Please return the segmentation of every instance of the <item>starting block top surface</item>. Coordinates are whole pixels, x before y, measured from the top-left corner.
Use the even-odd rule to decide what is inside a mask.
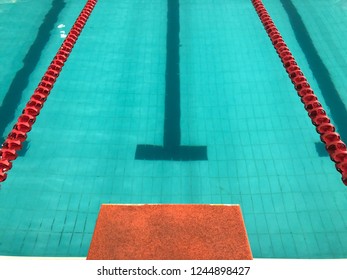
[[[101,206],[87,259],[92,260],[226,260],[253,259],[244,223],[239,205],[168,205],[164,204],[150,205],[118,205],[106,204]]]

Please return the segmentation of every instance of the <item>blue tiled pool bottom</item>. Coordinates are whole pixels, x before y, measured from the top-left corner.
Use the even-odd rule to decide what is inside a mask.
[[[180,116],[181,144],[189,146],[206,146],[208,160],[189,161],[147,160],[135,160],[136,147],[140,144],[163,145],[164,135],[167,7],[165,1],[138,1],[111,2],[99,1],[29,136],[26,153],[17,159],[0,192],[0,255],[49,256],[86,256],[101,203],[176,203],[241,204],[254,258],[347,258],[347,194],[333,163],[315,148],[319,138],[308,118],[250,2],[228,1],[224,0],[180,1]],[[59,15],[55,26],[23,93],[15,114],[20,113],[62,41],[61,30],[68,32],[85,1],[65,1],[66,5]],[[324,98],[286,18],[285,11],[280,4],[264,1],[285,39],[324,106]],[[328,56],[322,55],[339,90],[345,86],[337,76],[341,67]],[[19,14],[23,21],[33,16],[20,1],[3,12],[4,17],[10,17],[10,10]],[[328,54],[309,18],[304,19],[320,53]],[[36,33],[50,7],[38,8],[42,19],[26,26],[28,32]],[[35,38],[29,36],[17,52],[25,58],[26,51]],[[340,29],[345,20],[341,12],[338,18],[323,19],[334,23]],[[6,77],[14,77],[21,65],[16,68],[7,67]],[[1,85],[0,99],[6,94],[9,82]],[[293,0],[299,12],[305,11],[305,5]],[[322,10],[316,7],[314,16],[322,19]],[[25,23],[19,22],[9,28],[17,28]],[[18,31],[11,36],[24,37],[22,33]],[[339,8],[332,6],[330,10],[326,11],[333,12]],[[58,24],[65,24],[65,28],[57,29]],[[7,66],[12,63],[8,54]]]

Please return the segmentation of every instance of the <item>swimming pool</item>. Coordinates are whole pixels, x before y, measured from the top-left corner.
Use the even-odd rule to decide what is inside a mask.
[[[338,173],[323,147],[250,1],[220,0],[180,0],[179,15],[180,146],[205,147],[207,156],[192,160],[141,159],[136,157],[137,147],[143,145],[165,146],[165,116],[169,108],[165,107],[167,76],[167,1],[157,0],[149,1],[141,0],[108,2],[100,0],[96,6],[28,137],[27,143],[1,187],[0,196],[0,255],[61,256],[86,256],[101,203],[187,203],[240,204],[242,210],[254,257],[259,258],[347,258],[347,193]],[[39,1],[0,1],[0,35],[3,42],[0,46],[0,97],[2,101],[0,125],[2,137],[6,137],[33,92],[86,1],[53,0],[44,4]],[[319,99],[343,138],[347,139],[342,122],[345,118],[347,80],[344,76],[347,67],[346,42],[341,40],[346,34],[347,4],[343,1],[268,0],[264,3]],[[328,98],[335,89],[341,102]]]

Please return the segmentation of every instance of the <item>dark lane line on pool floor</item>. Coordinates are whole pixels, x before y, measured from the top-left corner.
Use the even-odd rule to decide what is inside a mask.
[[[35,69],[41,57],[41,53],[49,40],[51,31],[53,30],[59,15],[65,6],[66,4],[64,0],[53,0],[52,5],[39,28],[37,35],[33,43],[29,49],[23,60],[23,66],[16,74],[4,98],[0,107],[0,140],[2,144],[6,137],[5,132],[6,128],[15,118],[15,112],[20,103],[23,92],[28,85],[30,76]],[[25,145],[18,155],[24,155],[27,148]],[[27,140],[24,144],[27,144]]]
[[[167,32],[166,51],[165,98],[164,134],[163,139],[163,146],[151,145],[143,144],[137,145],[135,156],[135,159],[142,160],[169,160],[184,161],[207,160],[207,146],[185,146],[180,143],[181,138],[180,117],[180,57],[179,53],[180,43],[179,35],[180,31],[179,0],[167,0]]]
[[[296,38],[306,58],[310,68],[317,81],[317,83],[321,91],[326,104],[330,110],[330,115],[334,124],[337,126],[337,131],[341,136],[344,141],[347,141],[347,110],[331,78],[329,71],[322,60],[316,48],[315,47],[307,29],[300,15],[291,0],[280,0],[289,18],[289,20]],[[317,151],[320,156],[328,156],[323,143],[319,142],[316,146]]]

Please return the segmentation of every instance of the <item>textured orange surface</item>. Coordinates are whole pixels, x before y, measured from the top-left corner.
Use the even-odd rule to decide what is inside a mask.
[[[102,205],[98,218],[88,254],[87,259],[92,260],[211,260],[247,259],[253,259],[247,236],[240,208],[238,205],[227,206],[223,205],[168,205]]]

